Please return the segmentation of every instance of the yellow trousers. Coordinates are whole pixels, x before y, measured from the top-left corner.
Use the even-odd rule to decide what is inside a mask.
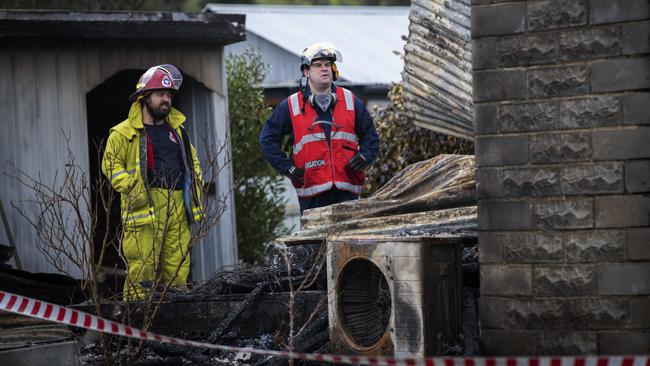
[[[152,188],[151,192],[156,218],[155,223],[129,227],[125,227],[122,248],[123,253],[127,261],[127,277],[124,287],[124,298],[130,297],[142,299],[152,286],[164,286],[169,284],[176,287],[184,287],[190,270],[190,260],[188,249],[191,234],[183,203],[182,190],[171,191],[167,189]]]

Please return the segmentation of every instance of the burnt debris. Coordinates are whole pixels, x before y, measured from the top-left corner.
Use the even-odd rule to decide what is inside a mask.
[[[280,238],[264,263],[253,266],[242,265],[224,268],[206,281],[185,292],[167,292],[151,325],[144,321],[151,304],[110,302],[102,305],[103,316],[107,316],[158,333],[188,339],[241,347],[323,353],[354,353],[403,357],[410,355],[475,355],[479,353],[477,305],[479,288],[474,171],[474,156],[442,155],[406,168],[371,197],[307,211],[303,217],[302,229],[290,237]],[[138,342],[112,338],[112,354],[117,364],[152,365],[289,365],[289,360],[252,354],[186,348],[167,344],[145,343],[134,364],[132,354],[137,348]],[[104,365],[99,337],[91,332],[77,334],[83,340],[82,365]],[[315,363],[294,360],[291,364],[310,365]],[[335,323],[343,316],[343,323]]]

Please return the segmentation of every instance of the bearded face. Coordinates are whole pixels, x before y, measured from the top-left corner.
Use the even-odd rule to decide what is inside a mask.
[[[156,121],[164,120],[171,111],[171,104],[173,95],[170,91],[158,90],[153,92],[146,97],[144,99],[145,106],[148,112],[152,117]]]

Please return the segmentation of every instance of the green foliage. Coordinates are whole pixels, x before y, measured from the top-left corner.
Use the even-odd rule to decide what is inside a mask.
[[[388,94],[390,101],[386,108],[373,108],[370,112],[375,122],[376,128],[381,140],[381,152],[377,159],[366,172],[367,177],[365,191],[371,194],[392,178],[395,174],[407,166],[416,162],[432,158],[440,154],[473,154],[473,143],[462,139],[438,133],[419,127],[407,120],[403,100],[403,87],[399,84],[394,84]]]
[[[252,263],[260,259],[265,252],[267,244],[277,237],[289,233],[282,224],[285,202],[282,195],[284,191],[281,177],[265,162],[259,146],[258,139],[261,129],[271,110],[265,103],[263,90],[260,86],[268,67],[262,63],[260,54],[249,49],[242,55],[229,55],[226,60],[229,100],[229,106],[232,142],[238,246],[240,258],[246,262]]]

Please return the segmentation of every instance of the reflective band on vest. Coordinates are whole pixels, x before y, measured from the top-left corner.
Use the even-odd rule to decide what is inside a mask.
[[[303,136],[299,142],[294,145],[293,150],[293,154],[297,154],[301,151],[305,144],[310,143],[308,142],[320,141],[325,140],[325,134],[323,133],[317,133],[313,134],[310,134]]]
[[[299,115],[301,113],[300,104],[299,100],[298,93],[295,93],[290,96],[290,97],[292,109],[292,115],[295,116]]]
[[[354,185],[350,183],[337,181],[335,184],[336,188],[343,190],[349,191],[358,194],[362,193],[361,192],[363,187],[360,185]]]
[[[346,132],[336,132],[329,138],[332,140],[345,140],[350,141],[356,143],[358,143],[358,138],[356,134],[354,134]]]
[[[328,182],[323,184],[309,187],[307,188],[296,188],[296,189],[298,196],[303,197],[313,196],[331,189],[333,185],[331,182]]]
[[[347,110],[352,111],[354,111],[354,106],[353,95],[351,91],[347,89],[343,89],[344,99],[345,99],[345,103]]]

